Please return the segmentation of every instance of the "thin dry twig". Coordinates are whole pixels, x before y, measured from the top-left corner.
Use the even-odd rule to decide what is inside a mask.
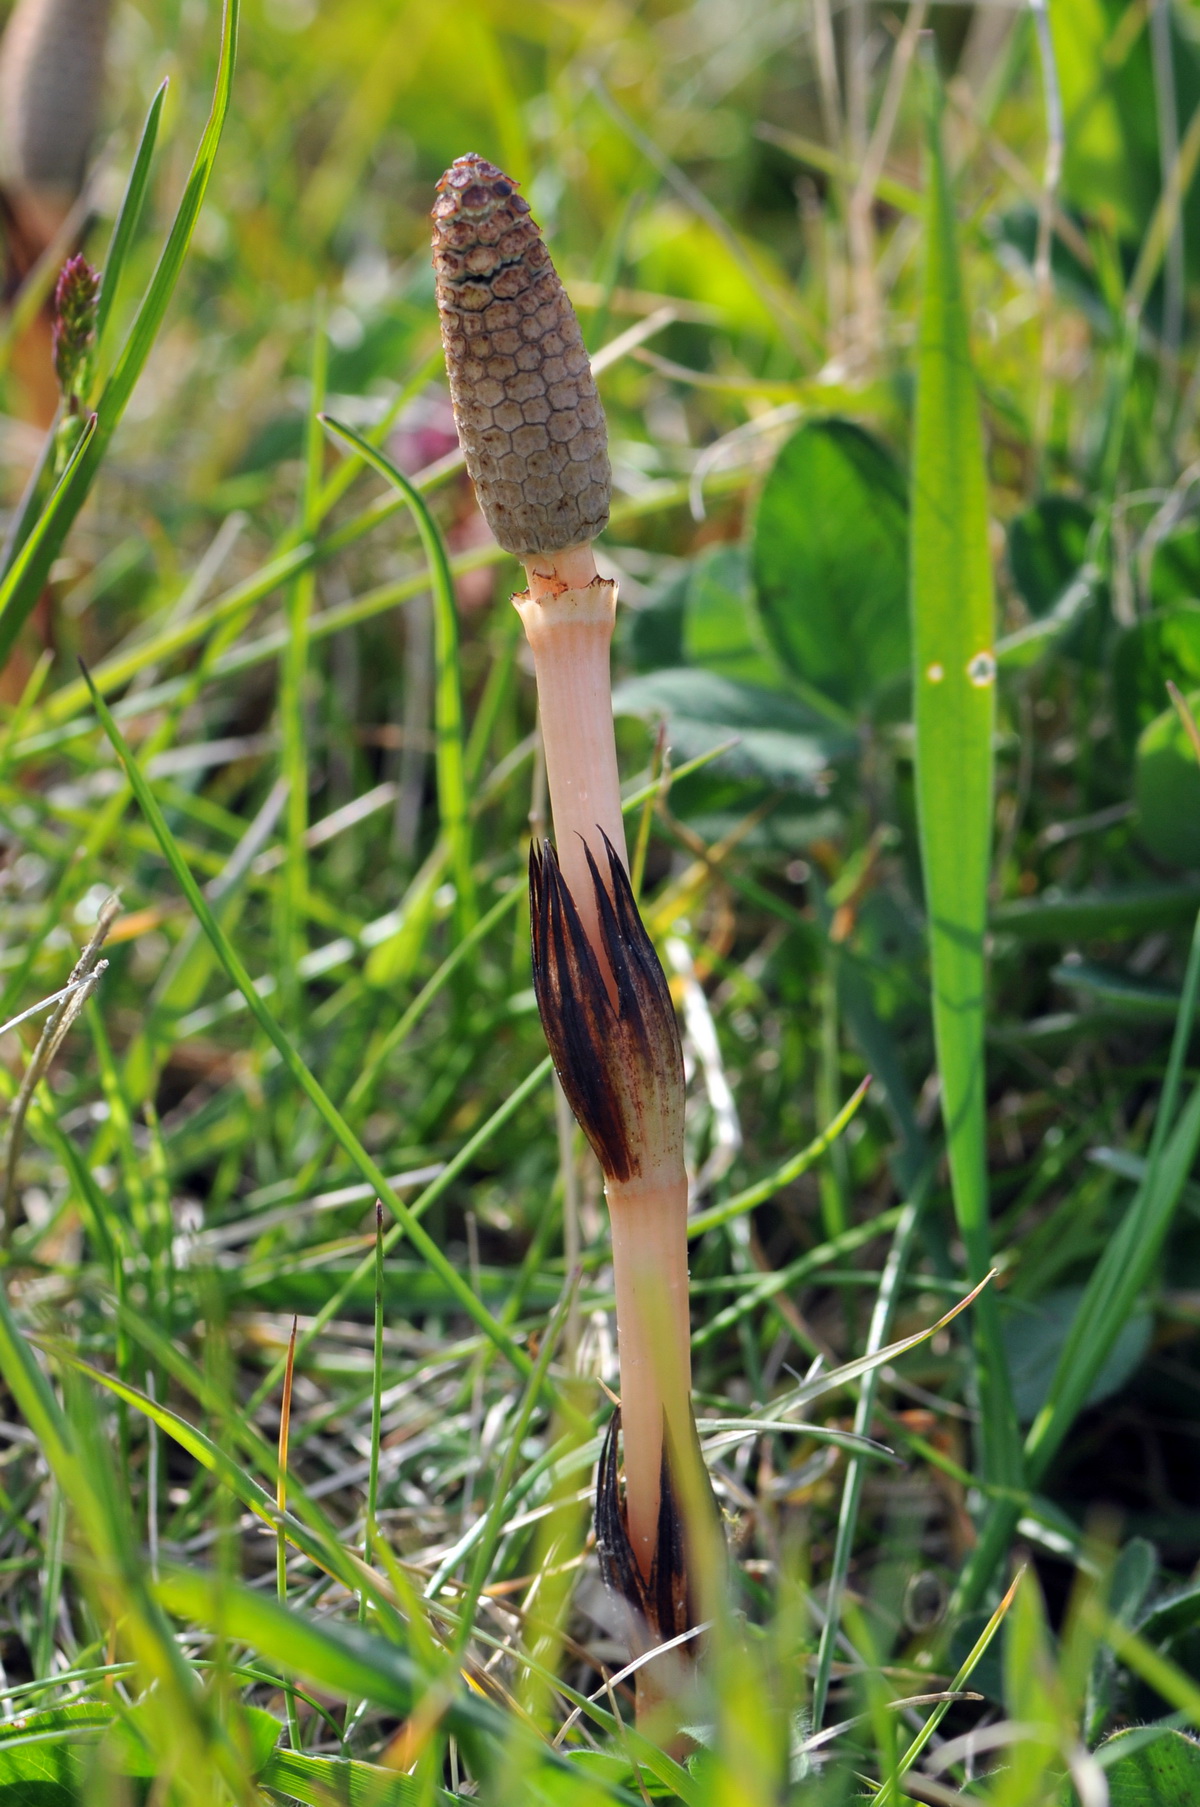
[[[1166,686],[1171,701],[1179,715],[1198,760],[1200,762],[1200,729],[1187,700],[1173,681],[1168,680]]]
[[[11,1109],[5,1167],[1,1235],[3,1247],[10,1245],[15,1225],[16,1197],[16,1173],[24,1137],[25,1119],[35,1090],[107,967],[108,962],[97,958],[120,907],[120,896],[114,892],[101,906],[92,935],[76,963],[58,1005],[46,1023]]]

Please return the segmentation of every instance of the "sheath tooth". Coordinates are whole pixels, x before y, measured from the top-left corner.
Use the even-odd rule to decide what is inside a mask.
[[[457,160],[441,179],[432,216],[436,291],[452,399],[461,444],[483,513],[500,545],[522,559],[591,542],[607,525],[612,490],[605,419],[575,313],[518,186],[493,165],[473,153]]]

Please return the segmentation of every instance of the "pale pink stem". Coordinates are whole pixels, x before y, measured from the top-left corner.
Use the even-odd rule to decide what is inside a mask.
[[[616,586],[598,577],[590,545],[528,559],[529,593],[514,598],[534,657],[549,792],[560,868],[615,1002],[615,990],[600,933],[593,881],[586,859],[585,842],[603,875],[609,870],[601,830],[628,868],[614,739],[610,681],[610,647],[615,617]],[[681,1146],[634,1180],[605,1179],[611,1218],[620,1364],[627,1530],[636,1561],[647,1579],[657,1546],[664,1422],[678,1442],[691,1437],[690,1333],[686,1223],[688,1191]]]
[[[687,1181],[681,1165],[676,1176],[606,1183],[610,1213],[619,1346],[628,1537],[644,1576],[648,1577],[657,1542],[664,1418],[679,1439],[691,1437],[689,1281],[686,1232]]]
[[[608,869],[602,834],[607,836],[623,864],[628,865],[612,719],[610,653],[616,602],[616,585],[598,577],[590,546],[529,559],[529,592],[514,599],[534,657],[547,776],[559,865],[611,991],[611,978],[600,940],[597,907],[583,843],[588,845],[602,875]]]

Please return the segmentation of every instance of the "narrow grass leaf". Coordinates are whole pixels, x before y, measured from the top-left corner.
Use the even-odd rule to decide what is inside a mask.
[[[457,615],[450,561],[442,535],[422,494],[411,481],[374,446],[354,430],[325,415],[324,422],[330,432],[346,444],[402,494],[412,513],[427,561],[434,606],[435,682],[435,730],[438,801],[443,831],[447,838],[457,895],[460,933],[468,933],[476,916],[471,858],[470,817],[465,775],[463,718],[459,669]]]
[[[106,331],[122,273],[142,214],[163,106],[169,84],[165,78],[154,96],[148,111],[115,224],[103,270],[96,317],[95,340],[97,358],[103,353]]]
[[[365,1566],[339,1542],[331,1526],[323,1536],[280,1507],[275,1498],[212,1438],[168,1407],[128,1383],[88,1363],[61,1344],[49,1345],[56,1357],[139,1412],[224,1485],[243,1505],[274,1530],[282,1530],[293,1545],[319,1567],[353,1589],[363,1586]]]
[[[44,562],[46,570],[73,517],[73,486],[97,434],[98,417],[94,414],[89,417],[66,465],[36,522],[0,584],[0,669],[6,663],[19,633],[41,593],[43,577],[34,584],[29,573],[40,571]],[[43,555],[49,546],[49,558],[44,560]]]
[[[486,1783],[493,1753],[519,1735],[516,1724],[476,1690],[441,1682],[433,1698],[407,1653],[360,1627],[283,1608],[272,1598],[237,1583],[195,1570],[172,1569],[163,1575],[156,1592],[166,1609],[188,1620],[221,1628],[225,1637],[248,1644],[287,1673],[300,1676],[342,1698],[361,1696],[406,1719],[411,1712],[432,1713],[465,1745],[475,1775]],[[578,1775],[569,1759],[545,1745],[531,1741],[531,1753],[564,1778]],[[624,1802],[632,1799],[624,1790],[601,1782],[605,1795]]]
[[[355,1760],[318,1757],[292,1751],[276,1750],[256,1778],[259,1784],[307,1807],[328,1807],[335,1802],[340,1807],[418,1807],[422,1794],[416,1780],[377,1765]],[[435,1799],[448,1801],[453,1798],[439,1790]]]
[[[866,1097],[872,1080],[867,1076],[820,1134],[802,1150],[791,1156],[773,1172],[722,1203],[689,1218],[687,1232],[689,1240],[693,1240],[713,1228],[724,1224],[765,1202],[811,1167],[830,1147],[845,1130]]]
[[[60,482],[61,497],[51,522],[30,536],[18,576],[15,562],[9,574],[16,579],[0,610],[0,664],[7,657],[17,630],[34,606],[68,532],[90,490],[105,453],[157,337],[184,263],[212,172],[231,95],[240,0],[225,0],[219,57],[212,108],[162,254],[127,339],[95,408],[95,426]]]
[[[1031,1428],[1026,1447],[1026,1465],[1032,1485],[1041,1479],[1087,1398],[1117,1338],[1132,1313],[1156,1263],[1200,1142],[1200,1085],[1194,1091],[1163,1151],[1147,1168],[1147,1172],[1116,1233],[1108,1241],[1090,1279],[1057,1364],[1048,1399]]]
[[[930,1741],[955,1698],[960,1696],[999,1629],[1019,1589],[1024,1573],[1023,1568],[1016,1576],[952,1681],[945,1695],[906,1750],[897,1767],[902,1777],[910,1770]],[[885,1807],[897,1798],[892,1787],[886,1783],[874,1797],[875,1807]]]
[[[1168,1136],[1182,1081],[1184,1061],[1200,993],[1200,919],[1196,922],[1172,1047],[1141,1183],[1091,1275],[1062,1350],[1047,1397],[1025,1440],[1025,1468],[1031,1484],[1041,1481],[1088,1398],[1097,1377],[1134,1309],[1158,1258],[1200,1144],[1200,1086],[1196,1087]],[[963,1610],[977,1603],[1001,1559],[1022,1509],[1015,1498],[994,1502],[956,1589],[954,1608]]]
[[[849,1384],[891,1362],[927,1341],[949,1326],[959,1315],[978,1301],[995,1274],[989,1272],[973,1289],[937,1320],[919,1331],[884,1346],[872,1349],[857,1358],[805,1380],[791,1391],[771,1402],[777,1414],[783,1415],[823,1394]]]
[[[354,1625],[318,1620],[213,1573],[168,1567],[157,1584],[156,1595],[170,1613],[221,1629],[226,1637],[244,1642],[289,1674],[306,1676],[309,1681],[340,1696],[362,1696],[383,1707],[406,1716],[426,1685],[424,1679],[407,1654],[396,1645]],[[498,1729],[493,1710],[468,1696],[462,1702],[468,1729]]]
[[[384,1174],[343,1119],[259,995],[245,967],[227,939],[185,861],[147,781],[98,692],[93,687],[92,696],[99,718],[123,765],[131,787],[171,869],[235,986],[241,993],[255,1019],[278,1051],[286,1070],[318,1112],[365,1181],[376,1191],[413,1245],[448,1285],[457,1302],[525,1379],[529,1377],[534,1364],[475,1295],[470,1286],[390,1186]]]
[[[954,1202],[971,1280],[978,1282],[991,1266],[986,1151],[984,940],[993,815],[993,751],[996,681],[994,604],[988,534],[988,500],[978,396],[970,358],[967,308],[959,271],[955,221],[942,149],[939,102],[935,97],[930,112],[926,263],[919,339],[913,455],[910,583],[918,819],[933,985],[933,1020]],[[986,1478],[993,1483],[1019,1483],[1020,1448],[994,1298],[988,1296],[977,1314],[975,1344],[982,1419],[982,1451]]]
[[[813,1729],[819,1733],[823,1720],[836,1642],[840,1627],[839,1604],[850,1566],[866,1470],[863,1458],[855,1454],[849,1462],[843,1487],[833,1559],[826,1597],[826,1616],[819,1642],[811,1708]],[[892,1246],[881,1278],[868,1332],[866,1354],[875,1353],[884,1343],[890,1328],[897,1297],[928,1185],[927,1177],[917,1197],[907,1205],[894,1233]],[[869,1432],[874,1409],[879,1369],[872,1369],[864,1378],[854,1420],[854,1434],[865,1439]]]

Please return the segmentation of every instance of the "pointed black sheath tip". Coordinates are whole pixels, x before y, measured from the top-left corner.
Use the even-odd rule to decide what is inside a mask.
[[[609,1179],[621,1182],[638,1177],[660,1152],[681,1144],[684,1080],[682,1052],[667,980],[637,909],[627,875],[610,842],[604,837],[612,891],[604,882],[590,850],[585,848],[597,905],[601,939],[617,993],[615,1006],[550,842],[531,848],[529,876],[534,987],[544,1031],[566,1097]]]
[[[645,1650],[684,1634],[698,1621],[688,1582],[684,1527],[673,1484],[664,1434],[656,1547],[648,1579],[643,1577],[630,1543],[620,1491],[617,1445],[621,1414],[618,1407],[607,1428],[598,1468],[595,1509],[596,1549],[601,1578],[608,1593],[628,1608],[632,1618],[632,1642]]]

